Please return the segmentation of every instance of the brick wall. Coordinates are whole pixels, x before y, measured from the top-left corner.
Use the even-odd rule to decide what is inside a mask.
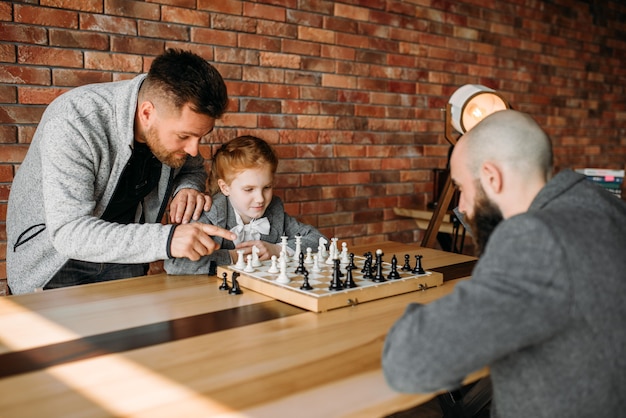
[[[626,155],[626,7],[620,1],[460,0],[274,0],[252,1],[206,0],[31,0],[0,3],[0,278],[4,276],[6,204],[13,175],[22,160],[46,104],[68,89],[82,84],[126,79],[147,70],[153,57],[169,47],[191,49],[214,63],[226,79],[233,103],[209,141],[216,144],[242,133],[257,134],[275,145],[281,157],[276,193],[284,199],[289,213],[352,245],[387,239],[419,243],[421,236],[413,221],[395,216],[392,209],[397,206],[423,208],[433,197],[433,168],[445,168],[448,147],[443,135],[442,109],[455,89],[466,83],[478,83],[499,90],[516,109],[531,113],[554,139],[557,167],[623,168]],[[200,151],[208,158],[213,151],[209,142]]]

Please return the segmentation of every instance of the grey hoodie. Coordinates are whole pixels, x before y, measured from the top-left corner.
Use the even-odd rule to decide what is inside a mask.
[[[14,179],[10,193],[7,215],[7,269],[8,283],[14,295],[30,292],[45,285],[69,258],[92,262],[127,263],[147,263],[168,257],[168,240],[173,226],[160,223],[170,196],[184,187],[204,191],[206,178],[202,156],[190,157],[182,168],[176,170],[164,165],[158,187],[145,198],[136,215],[137,221],[143,212],[146,223],[123,225],[100,220],[112,196],[118,181],[131,155],[134,141],[134,122],[138,90],[146,74],[125,81],[88,85],[76,88],[55,99],[44,112],[27,154]]]

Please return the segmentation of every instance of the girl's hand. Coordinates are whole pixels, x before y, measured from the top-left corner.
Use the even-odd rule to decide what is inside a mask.
[[[263,261],[271,259],[272,255],[279,257],[282,246],[278,244],[271,244],[271,243],[259,240],[249,241],[241,243],[236,246],[236,250],[244,250],[244,260],[248,254],[252,254],[252,247],[256,246],[259,250],[258,254],[259,260]]]

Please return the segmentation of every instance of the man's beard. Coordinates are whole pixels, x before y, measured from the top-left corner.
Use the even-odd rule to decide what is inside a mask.
[[[466,220],[469,223],[476,246],[476,256],[480,256],[484,250],[491,234],[503,219],[502,213],[499,207],[488,198],[480,182],[477,182],[476,189],[477,187],[476,199],[474,205],[473,217]]]
[[[183,166],[187,159],[187,154],[185,157],[181,157],[174,153],[170,152],[164,148],[157,133],[155,128],[151,127],[146,132],[142,134],[142,138],[146,143],[150,150],[161,163],[173,168],[179,168]]]

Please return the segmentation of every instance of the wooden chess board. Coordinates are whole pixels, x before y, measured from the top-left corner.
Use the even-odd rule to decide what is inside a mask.
[[[308,291],[300,289],[304,281],[304,275],[295,273],[299,263],[293,260],[287,263],[287,274],[291,281],[285,284],[277,282],[278,273],[268,273],[271,261],[264,261],[260,267],[256,267],[253,272],[245,272],[243,268],[238,268],[233,265],[218,267],[218,278],[224,278],[223,273],[227,274],[228,282],[232,284],[231,278],[233,272],[241,273],[237,280],[241,287],[253,290],[265,295],[314,312],[320,312],[353,305],[413,291],[422,290],[443,285],[443,274],[427,270],[424,274],[419,275],[401,269],[405,259],[401,256],[397,268],[400,278],[377,283],[369,279],[364,279],[361,270],[365,261],[364,257],[355,256],[354,260],[357,268],[353,270],[353,279],[358,287],[339,290],[329,290],[330,284],[333,278],[333,265],[322,262],[318,264],[321,270],[317,273],[313,272],[310,264],[304,264],[309,273],[308,280],[313,289]],[[382,276],[386,279],[391,271],[391,264],[383,260],[382,267]],[[345,263],[341,263],[341,270],[344,275],[342,282],[346,279]]]

